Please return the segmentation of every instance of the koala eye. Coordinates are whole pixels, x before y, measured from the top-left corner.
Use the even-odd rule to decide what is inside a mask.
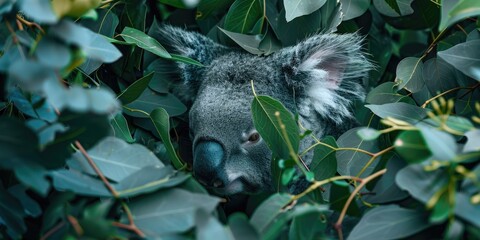
[[[259,141],[260,139],[260,134],[258,132],[254,132],[250,134],[248,138],[248,142],[253,143],[255,143]]]

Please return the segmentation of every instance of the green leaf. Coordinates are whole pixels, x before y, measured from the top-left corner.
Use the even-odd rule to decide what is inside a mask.
[[[230,6],[233,2],[235,0],[203,0],[202,2],[201,0],[197,8],[196,14],[196,18],[197,20],[201,20],[206,19],[214,13],[217,12],[224,12],[226,8]]]
[[[50,189],[50,183],[46,178],[48,174],[47,170],[43,167],[38,164],[34,163],[30,163],[24,165],[18,166],[14,169],[15,175],[18,180],[24,185],[29,187],[42,196],[46,197]]]
[[[316,146],[314,150],[314,154],[310,165],[309,166],[311,170],[315,175],[315,180],[322,180],[327,179],[334,176],[337,170],[336,150],[322,144]],[[334,137],[328,136],[324,138],[323,137],[322,142],[334,148],[338,147],[336,143]]]
[[[381,84],[369,92],[366,98],[365,102],[371,104],[380,105],[382,104],[398,102],[407,97],[400,94],[396,92],[396,87],[394,82],[387,82]]]
[[[423,72],[423,78],[428,89],[433,96],[446,91],[454,88],[458,86],[456,79],[460,77],[458,72],[450,65],[446,62],[439,58],[431,58],[424,63]],[[447,94],[447,98],[449,98]]]
[[[343,151],[336,151],[337,166],[337,170],[341,175],[348,176],[354,176],[365,177],[369,175],[374,171],[375,167],[378,163],[378,161],[373,161],[367,168],[366,165],[370,160],[372,156],[356,151],[347,150]],[[340,148],[356,148],[373,153],[378,152],[378,141],[366,141],[360,138],[357,133],[358,128],[354,128],[349,130],[343,134],[338,138],[337,143]],[[362,174],[359,173],[363,170]]]
[[[175,54],[169,54],[171,55],[171,59],[175,61],[190,64],[195,65],[200,67],[204,67],[204,65],[199,62],[195,60],[181,55]]]
[[[439,31],[442,31],[459,21],[470,17],[474,17],[480,15],[480,6],[476,0],[463,0],[461,1],[443,1],[441,5],[442,10],[442,14],[441,21],[439,27]]]
[[[342,5],[342,9],[344,14],[343,21],[346,21],[360,16],[364,14],[368,9],[370,5],[370,0],[340,0],[340,1]]]
[[[147,166],[156,167],[164,167],[163,163],[150,151],[142,145],[138,144],[129,144],[117,138],[111,137],[107,137],[94,147],[88,150],[88,154],[95,163],[104,176],[114,181],[118,182],[124,179],[133,173]],[[96,174],[86,160],[82,153],[76,152],[68,163],[71,168],[81,170],[86,173],[96,176]]]
[[[274,31],[284,46],[288,46],[296,44],[300,41],[321,31],[321,32],[328,33],[336,31],[337,26],[341,23],[341,17],[340,2],[336,0],[327,0],[327,3],[318,10],[308,15],[298,17],[287,23],[285,16],[286,12],[283,8],[277,16],[269,21],[276,20],[276,27],[274,27]]]
[[[429,127],[419,126],[420,131],[424,138],[426,144],[432,153],[433,155],[433,159],[436,160],[446,161],[453,160],[457,154],[457,151],[459,148],[456,143],[456,140],[449,134],[445,132]]]
[[[62,69],[68,66],[71,60],[72,56],[71,52],[68,46],[63,44],[51,37],[44,37],[39,41],[35,51],[35,55],[40,63],[46,66],[57,69]]]
[[[160,57],[169,59],[172,58],[172,57],[162,45],[156,40],[143,32],[133,28],[127,27],[126,26],[120,35],[126,42],[135,44],[137,46],[156,55]]]
[[[273,223],[277,216],[283,212],[282,210],[291,200],[291,196],[287,194],[276,193],[267,199],[259,206],[255,210],[250,219],[251,226],[254,226],[257,231],[262,234],[267,230],[269,225]]]
[[[81,47],[82,50],[88,58],[100,61],[106,63],[110,63],[114,62],[119,59],[123,54],[102,35],[92,32],[91,30],[73,22],[67,20],[63,20],[58,24],[53,26],[49,29],[49,33],[51,33],[55,36],[61,39],[67,43],[76,45]]]
[[[232,32],[219,28],[219,30],[220,30],[224,33],[241,47],[247,51],[253,54],[258,54],[258,55],[263,53],[263,51],[258,49],[262,40],[262,36],[260,34],[254,35],[249,35]]]
[[[195,213],[196,235],[194,236],[198,239],[231,239],[231,234],[219,221],[219,220],[210,214],[200,209]]]
[[[438,56],[445,61],[450,64],[463,73],[468,76],[480,81],[480,78],[478,72],[480,68],[480,40],[474,40],[459,44],[458,44],[444,51],[438,52]]]
[[[171,142],[170,137],[170,127],[169,116],[167,112],[163,108],[159,108],[151,111],[150,117],[154,125],[157,132],[160,136],[167,150],[167,153],[171,161],[173,166],[177,169],[183,169],[185,165],[179,158]]]
[[[373,3],[376,9],[382,14],[390,17],[394,17],[405,16],[413,13],[414,12],[410,5],[411,5],[414,0],[373,0]]]
[[[329,199],[330,209],[341,212],[344,207],[347,201],[350,196],[353,189],[347,182],[343,181],[336,181],[331,186]],[[360,211],[358,206],[356,202],[352,201],[348,207],[347,210],[347,214],[351,216],[360,216]]]
[[[0,168],[5,169],[14,169],[19,166],[27,164],[31,161],[40,163],[38,145],[38,140],[36,134],[22,122],[14,118],[0,117],[0,132],[2,133],[0,136]]]
[[[7,232],[11,238],[20,238],[21,234],[22,234],[27,230],[27,226],[26,226],[23,218],[25,214],[23,209],[19,202],[7,191],[0,185],[0,216],[1,224],[7,228]]]
[[[398,85],[399,90],[400,89],[404,88],[413,93],[420,91],[425,84],[422,73],[423,73],[423,63],[420,58],[411,57],[407,57],[402,60],[397,66],[396,74],[397,74],[396,80],[395,80]]]
[[[480,151],[480,130],[476,129],[475,130],[471,130],[465,133],[465,137],[467,137],[467,141],[463,148],[462,152],[471,152]]]
[[[195,223],[195,215],[198,209],[210,213],[214,210],[219,202],[218,198],[213,197],[203,194],[198,194],[179,189],[169,189],[130,200],[129,206],[136,225],[149,236],[160,236],[166,234],[182,233],[192,228]],[[123,222],[128,222],[125,216]]]
[[[148,166],[144,167],[125,178],[117,184],[113,185],[117,191],[120,197],[125,198],[129,198],[143,194],[154,192],[160,189],[170,188],[178,185],[186,181],[190,176],[186,174],[179,172],[175,172],[170,166],[166,167],[161,167],[157,165],[155,166]]]
[[[295,154],[298,152],[299,142],[299,128],[292,114],[278,101],[268,96],[255,96],[252,102],[251,109],[255,127],[274,154],[281,158],[286,159],[291,158],[289,148],[292,148]],[[282,123],[285,127],[286,136],[282,130]],[[278,111],[278,117],[275,115]]]
[[[402,191],[397,185],[395,181],[395,178],[398,172],[406,166],[406,163],[394,153],[392,157],[387,157],[387,162],[385,167],[388,171],[380,177],[371,191],[371,192],[376,194],[367,195],[363,198],[366,202],[378,204],[384,203],[389,203],[402,200],[410,196],[408,194],[406,191]]]
[[[19,184],[13,186],[8,189],[8,192],[18,200],[22,205],[24,209],[26,214],[33,217],[39,217],[42,213],[42,209],[39,203],[33,199],[27,194],[28,188]]]
[[[448,185],[449,176],[444,169],[440,169],[433,171],[425,171],[423,166],[420,164],[414,164],[406,167],[399,171],[396,177],[396,182],[399,187],[404,190],[408,191],[412,197],[419,200],[426,204],[435,193]]]
[[[249,33],[257,22],[262,16],[262,6],[259,0],[236,0],[232,5],[229,10],[225,16],[225,20],[223,26],[227,31],[239,33]]]
[[[55,111],[52,106],[45,101],[45,99],[37,95],[28,94],[23,92],[18,88],[14,88],[9,91],[8,99],[13,102],[16,108],[22,112],[22,113],[27,115],[36,119],[42,119],[49,122],[54,122],[57,118]]]
[[[368,141],[377,139],[381,134],[381,132],[375,129],[366,127],[358,130],[357,133],[361,139]]]
[[[163,108],[167,111],[170,116],[177,116],[182,114],[187,110],[185,105],[177,98],[171,94],[158,94],[147,88],[146,88],[140,96],[134,101],[128,104],[123,108],[125,109],[124,113],[130,116],[144,118],[149,118],[148,114],[155,109],[159,108]],[[136,110],[142,110],[140,112]]]
[[[409,163],[419,163],[429,158],[432,154],[430,150],[425,141],[424,136],[420,132],[415,130],[416,131],[405,131],[400,134],[395,141],[394,144],[395,149],[400,156]]]
[[[50,176],[53,180],[53,185],[57,190],[62,191],[69,190],[77,194],[89,196],[102,197],[112,197],[112,195],[101,180],[82,173],[78,171],[74,170],[58,170],[50,172]]]
[[[117,98],[121,100],[122,104],[126,105],[136,100],[144,91],[148,86],[153,76],[153,72],[151,72],[140,79],[131,84],[130,86],[121,93],[119,94]]]
[[[58,17],[54,12],[51,5],[51,0],[40,0],[28,1],[22,0],[24,1],[17,1],[21,12],[36,22],[40,24],[53,24],[58,21]]]
[[[480,228],[480,209],[478,206],[471,203],[470,198],[467,194],[457,192],[455,198],[455,206],[454,210],[456,215],[465,220],[476,227],[476,228]]]
[[[351,232],[348,239],[352,240],[375,239],[401,239],[412,235],[426,228],[430,227],[426,213],[422,211],[402,208],[396,205],[387,205],[385,206],[379,206],[369,211],[362,217],[360,221]]]
[[[230,226],[230,228],[235,239],[250,240],[250,239],[255,240],[260,238],[258,233],[253,225],[249,223],[248,217],[243,213],[239,212],[234,213],[228,217],[228,226]]]
[[[382,118],[392,117],[393,118],[404,121],[409,123],[414,124],[426,117],[428,109],[426,109],[406,103],[400,102],[395,103],[391,103],[380,105],[366,105],[366,107],[370,109],[373,113]]]
[[[284,6],[286,13],[285,18],[286,16],[286,21],[289,22],[298,17],[301,16],[310,14],[322,7],[326,2],[326,0],[283,0]]]
[[[288,239],[326,239],[325,233],[327,226],[327,222],[324,215],[320,214],[316,212],[313,212],[293,218],[293,220],[290,226],[289,232]]]
[[[114,133],[113,133],[115,137],[122,139],[127,142],[130,143],[134,143],[135,141],[132,137],[128,124],[123,114],[119,113],[111,120],[110,124],[113,128]]]

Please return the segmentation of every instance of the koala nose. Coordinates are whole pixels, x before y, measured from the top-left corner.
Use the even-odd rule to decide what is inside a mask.
[[[225,158],[224,150],[221,144],[215,141],[201,141],[195,146],[194,151],[193,170],[194,174],[198,181],[207,186],[217,188],[221,188],[225,186],[227,181],[227,178],[223,168],[224,168],[224,156]]]

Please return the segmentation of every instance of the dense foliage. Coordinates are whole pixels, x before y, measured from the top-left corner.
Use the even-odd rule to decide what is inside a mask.
[[[0,239],[128,238],[273,239],[277,238],[314,239],[325,237],[357,239],[394,239],[408,237],[458,239],[480,239],[480,2],[476,0],[444,1],[434,0],[201,0],[0,0],[0,72],[2,90],[0,128]],[[178,140],[189,135],[184,129],[186,106],[168,91],[169,71],[164,61],[178,61],[202,66],[195,60],[169,53],[159,42],[148,36],[148,31],[165,22],[198,31],[223,44],[240,47],[253,54],[267,55],[317,32],[357,32],[365,36],[365,50],[376,67],[365,84],[369,93],[364,103],[357,103],[357,117],[362,127],[351,129],[337,139],[326,136],[306,151],[314,151],[314,159],[310,169],[294,170],[304,152],[297,152],[300,138],[312,137],[280,103],[267,96],[255,96],[252,106],[255,124],[263,124],[261,135],[273,146],[275,179],[280,193],[252,197],[243,212],[227,213],[220,207],[225,200],[208,194],[191,176],[188,164],[177,153],[186,147]],[[282,188],[300,175],[305,175],[312,185],[298,196],[285,193]],[[146,51],[160,59],[144,65],[143,57]],[[321,192],[327,188],[330,192],[330,199],[324,199]]]

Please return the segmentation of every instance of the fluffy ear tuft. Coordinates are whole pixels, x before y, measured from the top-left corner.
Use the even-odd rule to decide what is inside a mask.
[[[168,25],[160,25],[154,24],[150,30],[149,35],[157,40],[166,48],[169,53],[176,54],[190,58],[191,58],[201,63],[205,66],[208,66],[215,58],[228,52],[228,48],[216,43],[207,37],[199,33],[185,30],[181,28]],[[200,83],[204,68],[190,64],[170,61],[163,61],[167,64],[177,65],[177,79],[181,80],[173,83],[177,86],[173,89],[179,97],[188,103],[191,103],[195,97]],[[156,57],[151,54],[145,54],[144,64],[150,64]]]
[[[276,61],[282,62],[282,69],[288,84],[294,87],[299,95],[300,99],[299,106],[312,108],[325,119],[337,123],[338,125],[343,124],[346,119],[352,119],[352,103],[356,100],[363,100],[365,96],[365,92],[362,86],[362,80],[367,77],[368,72],[374,67],[366,58],[361,49],[362,38],[356,34],[346,34],[342,35],[332,34],[320,34],[311,37],[296,45],[282,50],[278,53]]]

